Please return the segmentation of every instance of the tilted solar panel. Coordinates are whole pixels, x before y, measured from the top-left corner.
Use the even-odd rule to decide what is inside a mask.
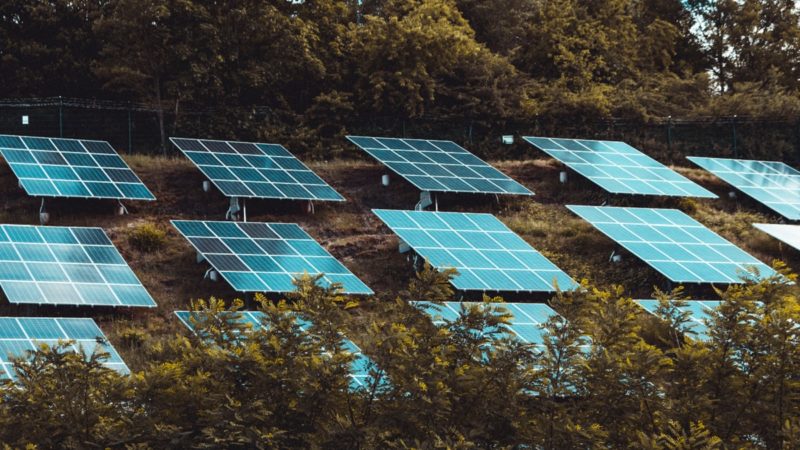
[[[305,273],[313,275],[324,274],[323,283],[341,283],[345,294],[373,294],[370,289],[296,224],[247,222],[191,221],[176,220],[171,223],[234,289],[241,292],[290,292],[296,290],[292,280]]]
[[[543,345],[544,325],[550,317],[559,315],[546,304],[534,303],[488,303],[487,306],[503,308],[512,315],[510,322],[506,327],[510,332],[510,336],[528,344]],[[484,303],[470,302],[445,302],[440,306],[430,302],[418,301],[412,303],[420,308],[431,317],[434,324],[439,325],[456,320],[462,314],[462,309],[477,305],[484,305]]]
[[[344,339],[344,350],[353,355],[354,359],[351,364],[350,381],[350,388],[354,390],[370,387],[375,383],[371,373],[372,372],[378,371],[373,361],[361,352],[360,348],[350,340]],[[258,330],[262,328],[265,316],[261,311],[238,311],[236,312],[225,312],[221,314],[229,315],[229,320],[234,320],[247,325],[250,330]],[[196,326],[197,322],[202,320],[202,317],[198,316],[199,312],[187,311],[175,311],[176,315],[185,326],[194,333],[197,333]],[[298,316],[296,319],[298,326],[305,332],[309,332],[312,326],[311,322],[305,320]],[[383,378],[379,384],[384,384],[385,380]]]
[[[648,264],[673,282],[700,283],[743,283],[742,277],[753,278],[747,271],[750,267],[757,269],[762,279],[776,274],[774,270],[701,224],[681,211],[673,209],[604,207],[567,205],[569,209]]]
[[[610,193],[716,198],[716,195],[634,148],[623,142],[594,140],[535,137],[523,137],[526,141],[590,180]]]
[[[417,211],[383,210],[375,209],[374,213],[404,242],[437,269],[454,268],[460,273],[451,281],[455,287],[462,290],[530,292],[555,292],[557,283],[559,289],[571,289],[577,285],[571,278],[492,215],[484,214]]]
[[[791,220],[800,220],[800,172],[782,162],[699,157],[687,157],[690,161],[716,176],[778,213]]]
[[[687,327],[695,333],[693,337],[704,341],[709,339],[708,330],[706,323],[712,316],[713,310],[717,308],[721,302],[720,301],[700,300],[687,300],[685,305],[678,308],[681,312],[689,312]],[[657,311],[661,302],[657,300],[648,299],[646,300],[635,300],[635,302],[650,313],[657,316]]]
[[[27,193],[32,196],[47,197],[67,197],[144,200],[156,200],[153,195],[107,141],[100,141],[20,136],[0,135],[0,152]]]
[[[226,196],[231,197],[337,201],[344,201],[343,197],[281,145],[274,144],[178,138],[170,138],[171,142],[200,169],[203,174]]]
[[[0,286],[10,303],[16,303],[144,307],[155,307],[155,302],[101,228],[12,225],[0,225]]]
[[[129,374],[129,369],[114,348],[107,340],[105,336],[92,318],[51,318],[29,317],[0,317],[0,379],[17,379],[13,367],[12,358],[28,359],[29,353],[39,349],[40,345],[45,344],[52,347],[60,341],[74,341],[70,348],[75,352],[82,351],[84,355],[91,355],[95,350],[109,354],[109,358],[104,362],[105,366],[124,374]]]
[[[448,192],[502,194],[533,195],[531,191],[452,141],[372,137],[346,136],[349,140],[377,160],[421,190],[433,192]]]
[[[798,250],[800,250],[800,225],[778,224],[765,224],[755,223],[753,226]]]

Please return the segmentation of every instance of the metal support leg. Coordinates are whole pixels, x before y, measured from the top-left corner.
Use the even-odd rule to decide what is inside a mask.
[[[41,225],[45,225],[49,222],[50,218],[50,214],[46,211],[46,207],[45,198],[42,198],[40,207],[39,212],[39,220]]]
[[[126,207],[122,202],[121,200],[118,200],[118,207],[117,211],[120,216],[129,214],[129,213]]]
[[[415,210],[422,211],[426,208],[434,203],[432,199],[432,194],[428,191],[420,191],[420,199],[415,206]],[[438,204],[437,207],[438,209]]]
[[[238,214],[241,210],[241,208],[238,197],[231,197],[230,200],[229,207],[227,211],[225,216],[226,220],[232,220],[234,221],[238,219]]]

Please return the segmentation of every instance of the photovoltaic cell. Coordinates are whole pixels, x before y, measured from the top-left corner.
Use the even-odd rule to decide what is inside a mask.
[[[274,144],[177,138],[170,138],[171,142],[200,169],[203,174],[226,196],[231,197],[337,201],[344,201],[343,197],[281,145]]]
[[[296,290],[292,280],[305,273],[312,275],[325,274],[321,281],[327,284],[340,283],[347,294],[373,294],[370,289],[296,224],[249,222],[245,223],[206,221],[171,221],[174,226],[211,265],[238,292],[290,292]]]
[[[112,199],[151,200],[156,199],[138,177],[107,142],[103,141],[0,135],[0,151],[26,192],[31,196],[50,197],[106,198]]]
[[[390,138],[354,136],[346,136],[349,140],[384,165],[407,180],[422,191],[530,195],[534,195],[531,191],[452,141]]]
[[[763,224],[757,223],[753,226],[798,250],[800,250],[800,225],[778,224]]]
[[[404,242],[437,269],[455,268],[460,273],[451,281],[455,287],[463,290],[530,292],[554,292],[558,288],[564,290],[577,286],[571,278],[492,215],[486,214],[416,211],[384,210],[372,210]]]
[[[791,220],[800,220],[800,172],[782,162],[699,157],[687,157],[690,161],[716,176],[778,213]]]
[[[704,341],[709,339],[706,321],[710,320],[713,312],[719,305],[721,301],[697,300],[685,301],[686,305],[678,308],[680,311],[689,313],[690,322],[687,323],[689,329],[695,333],[693,337]],[[649,300],[635,300],[636,303],[652,314],[657,316],[657,311],[660,304],[658,300],[647,299]]]
[[[716,195],[629,145],[619,141],[608,141],[535,137],[523,137],[526,141],[590,180],[610,193],[715,198]]]
[[[418,301],[412,303],[430,316],[434,324],[438,326],[458,319],[464,309],[477,305],[484,305],[503,308],[513,316],[510,320],[510,324],[506,326],[511,336],[525,343],[539,346],[544,344],[543,336],[544,332],[543,325],[550,317],[559,315],[546,304],[530,303],[490,303],[486,304],[474,302],[445,302],[440,306],[430,302]]]
[[[351,363],[350,384],[351,389],[356,390],[372,386],[374,380],[370,372],[377,372],[377,368],[372,360],[362,353],[360,348],[350,340],[344,339],[344,350],[355,356],[353,362]],[[259,311],[238,311],[220,313],[229,315],[228,320],[234,320],[247,325],[250,330],[260,330],[264,323],[265,315]],[[199,316],[200,312],[186,311],[175,311],[176,315],[185,326],[194,333],[197,333],[196,326],[198,322],[202,322],[203,317]],[[296,319],[298,325],[302,331],[309,332],[312,326],[311,322],[305,320],[298,316]]]
[[[680,283],[743,283],[742,277],[753,278],[747,270],[752,267],[758,270],[760,277],[768,277],[776,274],[772,269],[682,212],[674,209],[603,207],[567,205],[568,208],[672,281]]]
[[[45,344],[52,347],[60,341],[74,341],[70,347],[74,352],[82,351],[88,358],[95,350],[109,354],[109,358],[104,362],[105,366],[124,374],[129,374],[129,369],[114,348],[108,341],[103,333],[93,320],[88,318],[51,318],[29,317],[0,317],[0,379],[16,379],[12,358],[28,359],[30,352],[38,350],[41,345]]]
[[[12,225],[0,225],[0,286],[10,303],[150,307],[157,305],[101,228]]]

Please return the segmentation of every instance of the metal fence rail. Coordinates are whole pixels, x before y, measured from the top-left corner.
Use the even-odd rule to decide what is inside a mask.
[[[518,138],[525,135],[624,140],[665,163],[686,164],[685,155],[692,155],[781,160],[794,165],[800,164],[800,117],[719,117],[663,118],[640,121],[625,119],[606,119],[589,122],[574,123],[540,120],[524,121],[429,117],[410,119],[375,116],[341,124],[351,134],[449,139],[465,145],[482,156],[498,158],[523,158],[541,155]],[[107,140],[122,153],[160,154],[162,143],[158,108],[142,104],[86,99],[56,97],[50,98],[0,100],[0,133]],[[269,131],[247,129],[227,131],[225,136],[213,136],[209,126],[221,118],[218,111],[182,111],[177,122],[173,111],[163,110],[164,131],[167,136],[187,134],[197,137],[237,139],[250,139],[254,136],[268,136],[264,139],[289,144],[296,153],[313,153],[309,157],[329,158],[333,155],[357,155],[357,151],[338,135],[315,137],[325,145],[310,144],[292,135],[271,136]],[[269,108],[250,108],[245,112],[256,119],[250,122],[258,127],[262,120],[265,125],[269,117]],[[505,145],[500,142],[503,135],[516,135],[514,145]],[[299,124],[293,124],[284,128],[290,130]]]

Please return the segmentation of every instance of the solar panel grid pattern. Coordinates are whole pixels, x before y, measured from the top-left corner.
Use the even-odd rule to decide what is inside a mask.
[[[371,385],[373,380],[370,372],[375,366],[371,359],[362,353],[360,348],[350,340],[344,339],[345,350],[354,355],[354,359],[351,365],[351,372],[349,375],[351,381],[350,385],[351,389],[365,388]],[[238,311],[235,313],[222,313],[225,314],[230,314],[241,323],[245,324],[249,324],[251,330],[261,330],[265,315],[259,311]],[[185,311],[175,311],[176,315],[185,326],[194,333],[197,333],[196,325],[199,312]],[[303,332],[307,332],[311,329],[312,323],[299,317],[296,317],[297,324]]]
[[[780,224],[763,224],[757,223],[753,226],[798,250],[800,250],[800,225]]]
[[[155,302],[101,228],[12,225],[0,225],[0,285],[9,302],[32,304],[64,304],[77,305],[155,307]]]
[[[638,150],[623,142],[535,137],[524,137],[525,140],[611,193],[716,198],[714,194]]]
[[[0,135],[0,152],[27,193],[32,196],[53,197],[102,198],[140,200],[155,200],[154,196],[110,145],[104,141]]]
[[[691,300],[684,302],[687,304],[678,308],[681,312],[688,312],[688,328],[695,333],[694,337],[704,341],[709,339],[708,330],[706,323],[712,316],[713,310],[717,308],[721,302],[720,301],[698,300]],[[657,310],[660,304],[658,300],[647,299],[649,300],[636,300],[637,303],[651,314],[657,315]]]
[[[528,344],[539,345],[544,345],[543,337],[544,331],[542,326],[550,317],[559,315],[547,305],[536,303],[490,303],[489,306],[503,308],[513,316],[506,328],[510,331],[510,336]],[[484,305],[484,303],[468,302],[444,302],[441,306],[429,302],[420,301],[412,303],[420,307],[432,318],[434,324],[438,326],[457,320],[460,316],[463,308],[467,308],[477,305]]]
[[[492,215],[486,214],[388,210],[372,210],[404,242],[437,269],[456,268],[460,274],[451,280],[454,287],[463,290],[531,292],[552,292],[556,290],[555,282],[560,289],[569,289],[577,285],[571,278]]]
[[[776,274],[772,269],[682,212],[674,209],[603,207],[567,205],[569,209],[674,282],[701,283],[743,283],[742,276],[751,277],[746,270],[754,266],[762,278]]]
[[[227,197],[337,201],[344,201],[343,197],[281,145],[275,144],[177,138],[170,138],[174,145],[201,170],[204,175]]]
[[[408,181],[422,191],[441,192],[534,195],[531,191],[452,141],[390,138],[353,136],[347,136],[348,139],[371,156]]]
[[[690,161],[716,176],[778,213],[791,220],[800,220],[800,172],[782,162],[699,157],[687,157]]]
[[[109,358],[102,364],[123,374],[129,374],[129,369],[114,348],[107,340],[104,334],[92,319],[86,318],[68,318],[0,317],[0,379],[15,379],[12,358],[28,359],[30,352],[37,350],[43,344],[53,347],[60,341],[75,341],[70,347],[75,352],[82,350],[84,355],[90,356],[95,350],[104,352],[109,354]]]
[[[290,292],[296,290],[292,280],[305,273],[313,275],[324,274],[322,284],[341,283],[345,294],[373,294],[370,289],[296,224],[248,222],[244,223],[211,221],[177,221],[171,221],[175,227],[209,263],[238,292]]]

